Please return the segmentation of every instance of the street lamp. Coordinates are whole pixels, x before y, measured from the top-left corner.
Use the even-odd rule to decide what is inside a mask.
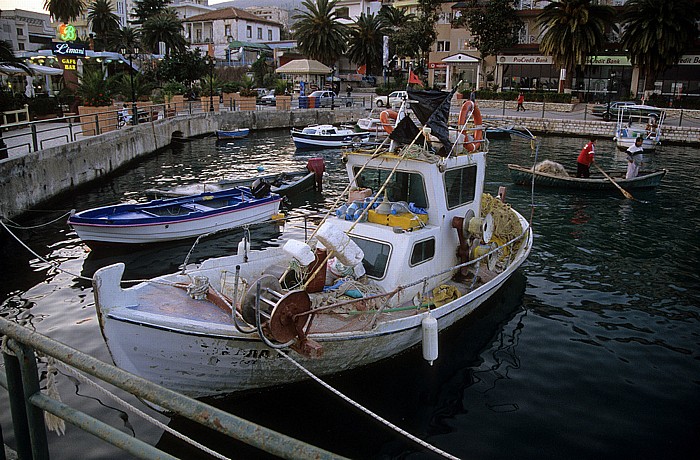
[[[209,82],[210,90],[210,102],[209,111],[214,113],[213,96],[213,70],[216,63],[216,58],[213,56],[207,54],[205,57],[205,62],[209,67],[209,74],[210,78]]]
[[[611,92],[614,86],[614,81],[616,77],[616,73],[617,72],[613,71],[609,74],[608,84],[607,99],[607,108],[606,112],[609,120],[610,116],[611,117],[610,111],[611,97]]]
[[[133,48],[127,51],[127,48],[122,48],[121,51],[122,56],[123,56],[129,60],[130,87],[131,87],[132,114],[132,124],[134,125],[138,124],[138,119],[136,103],[135,89],[134,85],[133,64],[133,59],[138,56],[139,52],[138,46]]]

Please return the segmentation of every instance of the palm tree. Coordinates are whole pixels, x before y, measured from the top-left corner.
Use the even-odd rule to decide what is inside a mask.
[[[292,17],[297,20],[293,35],[297,42],[297,47],[302,53],[327,65],[332,65],[345,51],[349,31],[347,27],[338,21],[337,13],[334,9],[338,0],[317,0],[315,4],[310,0],[305,0],[301,3],[308,10]]]
[[[31,69],[27,66],[21,58],[16,57],[10,41],[0,40],[0,66],[10,66],[18,68],[26,72],[31,75],[33,73]]]
[[[350,60],[358,64],[365,64],[367,67],[367,75],[372,75],[381,69],[383,38],[385,30],[381,19],[373,14],[367,15],[362,13],[355,24],[350,30],[350,37],[347,55]]]
[[[68,23],[74,20],[82,14],[84,10],[84,5],[83,0],[45,0],[44,7],[49,12],[51,17],[58,21],[65,23]]]
[[[132,50],[137,48],[140,46],[141,38],[140,30],[128,26],[117,30],[110,37],[111,42],[109,48],[118,51],[122,49]]]
[[[698,36],[697,22],[700,18],[700,11],[697,7],[697,3],[691,0],[676,0],[672,1],[658,0],[630,0],[626,4],[621,17],[623,28],[621,40],[622,44],[627,51],[632,63],[640,68],[641,73],[645,78],[645,91],[653,88],[655,77],[668,67],[676,64],[684,52]]]
[[[186,42],[182,34],[182,23],[173,10],[167,10],[149,18],[143,23],[141,41],[145,47],[157,54],[160,41],[165,44],[165,55],[169,55],[171,50],[179,52],[183,51],[186,46]]]
[[[569,89],[573,70],[583,67],[589,56],[602,49],[606,41],[605,32],[607,27],[617,30],[617,26],[613,23],[614,11],[610,6],[591,4],[591,0],[561,0],[547,4],[538,17],[536,22],[542,31],[541,40],[539,48],[542,53],[551,55],[556,63],[567,71],[565,83],[565,87]]]
[[[379,13],[379,17],[385,27],[396,30],[401,27],[411,20],[415,19],[415,15],[411,13],[407,13],[406,10],[396,8],[392,6],[385,6],[387,5],[381,7]]]
[[[133,11],[131,16],[136,19],[130,22],[136,24],[143,24],[150,18],[165,11],[171,0],[135,0]]]
[[[95,0],[90,6],[88,10],[88,19],[92,29],[101,48],[104,50],[109,37],[119,30],[119,18],[112,10],[112,4],[110,0]]]

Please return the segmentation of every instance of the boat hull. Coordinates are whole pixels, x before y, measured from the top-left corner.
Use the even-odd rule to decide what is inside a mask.
[[[231,189],[225,191],[165,200],[159,200],[137,205],[130,204],[110,206],[84,211],[71,216],[68,222],[82,240],[91,246],[122,244],[145,244],[186,239],[269,219],[278,212],[281,200],[278,195],[270,195],[266,198],[256,199],[247,192],[240,189]],[[231,204],[218,208],[212,207],[223,202]],[[244,199],[239,198],[242,194],[246,194]]]
[[[217,130],[216,133],[217,139],[223,140],[232,139],[237,139],[247,137],[249,134],[249,129],[242,128],[242,129],[233,130],[229,131],[223,130]]]
[[[618,191],[617,187],[609,180],[601,176],[600,178],[588,178],[564,177],[538,172],[534,172],[535,185],[543,187],[566,189],[598,190],[605,191]],[[636,178],[627,180],[623,176],[613,177],[616,183],[625,189],[641,189],[658,187],[668,170],[664,169],[640,175]],[[529,185],[532,183],[533,173],[532,169],[512,164],[508,166],[513,182],[520,185]]]
[[[305,134],[298,132],[292,132],[292,138],[296,148],[302,150],[309,150],[335,148],[350,146],[354,143],[369,142],[369,137],[368,133],[358,133],[334,135],[319,135]]]
[[[146,312],[137,313],[131,307],[105,308],[97,297],[97,310],[103,334],[115,364],[119,367],[154,382],[194,397],[215,396],[279,385],[302,380],[308,377],[281,355],[258,339],[256,334],[242,335],[222,316],[218,322],[215,318],[224,312],[212,311],[206,323],[192,320],[185,327],[169,325],[161,317],[151,316]],[[327,375],[353,369],[389,358],[420,343],[422,336],[421,322],[425,314],[414,314],[364,331],[311,335],[324,349],[321,358],[308,358],[291,351],[290,356],[315,375]],[[525,241],[508,267],[488,282],[450,302],[431,310],[431,316],[437,320],[439,330],[445,329],[474,311],[494,294],[512,275],[527,257],[532,246],[532,235],[529,231]],[[111,285],[121,277],[121,271],[111,266],[96,272],[95,283],[103,286]],[[162,302],[163,296],[158,294],[158,289],[168,289],[164,286],[155,288],[150,297]],[[520,215],[522,225],[527,225]]]

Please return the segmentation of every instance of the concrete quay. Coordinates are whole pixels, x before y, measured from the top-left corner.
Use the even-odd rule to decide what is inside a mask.
[[[143,155],[151,153],[170,144],[173,139],[193,137],[211,133],[225,126],[230,128],[245,127],[255,130],[306,126],[312,124],[331,124],[352,122],[365,115],[366,110],[358,108],[344,108],[333,110],[251,111],[221,112],[188,114],[127,127],[95,136],[76,136],[76,140],[18,155],[10,154],[9,158],[0,161],[0,218],[6,219],[14,217],[61,193],[69,192],[79,186],[103,177]]]

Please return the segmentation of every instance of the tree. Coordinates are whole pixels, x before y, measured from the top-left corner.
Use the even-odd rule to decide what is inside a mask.
[[[189,86],[195,81],[208,73],[208,67],[199,49],[191,51],[187,50],[180,52],[176,52],[169,56],[166,56],[157,68],[158,80],[165,81],[175,80]]]
[[[338,0],[318,0],[315,4],[310,0],[303,0],[302,5],[308,10],[292,17],[297,20],[293,34],[297,42],[297,48],[309,57],[328,65],[333,65],[341,55],[345,53],[347,39],[349,32],[347,26],[339,22],[337,13],[334,9]]]
[[[134,20],[130,22],[134,24],[144,24],[148,19],[165,11],[170,3],[170,0],[135,0],[133,11],[131,15]]]
[[[392,6],[383,5],[379,12],[379,17],[385,28],[392,30],[397,30],[407,23],[415,19],[415,15],[406,12],[406,10],[396,8]]]
[[[475,45],[480,54],[482,60],[480,64],[482,67],[487,56],[495,56],[502,50],[518,43],[518,34],[523,25],[514,8],[512,0],[492,0],[485,4],[479,3],[475,0],[471,0],[469,8],[463,12],[469,30],[474,37]]]
[[[96,35],[96,40],[102,50],[104,50],[110,38],[120,29],[118,16],[112,12],[112,5],[110,0],[95,0],[90,6],[88,10],[88,19],[92,30]]]
[[[159,42],[165,43],[165,54],[169,56],[171,49],[179,52],[184,50],[186,46],[186,42],[182,34],[182,24],[176,14],[173,10],[166,10],[149,18],[142,25],[141,41],[144,47],[157,54],[159,50]]]
[[[428,60],[428,56],[437,37],[437,33],[435,28],[439,15],[439,10],[441,2],[437,0],[419,0],[418,13],[414,19],[402,25],[392,36],[394,42],[396,54],[403,57],[416,58],[420,58],[417,67],[417,74],[423,73],[424,67]]]
[[[0,66],[10,66],[18,68],[23,70],[29,74],[33,74],[32,70],[24,63],[24,60],[15,56],[14,51],[12,47],[12,42],[4,40],[0,40]]]
[[[386,33],[381,19],[373,14],[367,15],[362,13],[356,22],[354,26],[350,28],[350,35],[347,56],[351,61],[361,65],[366,65],[366,75],[373,75],[380,72],[382,67],[382,55],[383,37]]]
[[[122,49],[133,50],[136,48],[140,47],[140,31],[131,27],[126,26],[116,31],[110,37],[110,43],[108,47],[119,52]]]
[[[656,76],[670,66],[675,65],[683,54],[699,35],[696,21],[700,20],[700,10],[695,2],[691,0],[676,0],[672,1],[658,0],[630,0],[625,5],[621,18],[623,29],[621,40],[623,47],[627,50],[632,64],[638,66],[641,74],[645,76],[645,90],[652,89]]]
[[[63,23],[68,23],[79,17],[84,11],[84,4],[82,0],[45,0],[44,7],[49,13],[52,18]]]
[[[562,68],[566,69],[565,88],[570,88],[573,71],[584,66],[589,56],[604,48],[606,41],[606,27],[617,31],[617,26],[613,23],[614,11],[610,6],[591,4],[591,0],[562,0],[550,3],[544,7],[537,19],[537,23],[543,32],[539,48],[542,53],[551,55],[554,61]]]

